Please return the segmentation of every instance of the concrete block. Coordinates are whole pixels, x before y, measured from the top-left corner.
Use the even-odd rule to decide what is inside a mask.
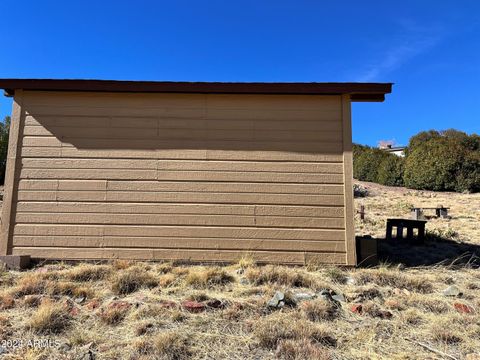
[[[357,237],[356,239],[357,261],[357,265],[361,267],[367,267],[374,266],[378,264],[378,240],[374,238],[370,237]]]
[[[4,256],[0,256],[0,264],[2,264],[8,269],[18,270],[25,269],[30,266],[30,256],[28,255],[6,255]]]

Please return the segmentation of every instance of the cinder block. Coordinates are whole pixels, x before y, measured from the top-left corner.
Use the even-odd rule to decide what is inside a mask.
[[[7,269],[20,270],[29,267],[30,263],[30,256],[28,255],[7,255],[3,256],[0,256],[0,264],[4,264]]]
[[[378,264],[378,240],[374,238],[370,237],[357,237],[356,239],[357,261],[357,265],[361,267],[367,267],[374,266]]]

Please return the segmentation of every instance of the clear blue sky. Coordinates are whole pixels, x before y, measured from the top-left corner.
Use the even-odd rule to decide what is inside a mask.
[[[354,103],[353,108],[353,137],[356,142],[373,145],[382,139],[393,139],[404,145],[410,136],[421,130],[455,128],[471,133],[480,131],[480,0],[394,1],[265,1],[156,1],[90,0],[36,1],[0,1],[1,27],[0,77],[83,78],[143,80],[223,81],[352,81],[395,82],[394,90],[384,103]],[[2,97],[0,101],[0,116],[10,113],[11,101]]]

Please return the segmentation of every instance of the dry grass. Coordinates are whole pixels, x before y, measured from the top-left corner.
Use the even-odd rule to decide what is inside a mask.
[[[177,265],[170,263],[139,263],[131,261],[116,261],[109,264],[49,264],[24,272],[6,271],[0,272],[0,330],[3,339],[31,339],[48,337],[70,346],[63,350],[58,348],[32,349],[25,347],[10,349],[5,359],[81,359],[90,347],[98,360],[125,359],[145,360],[162,359],[355,359],[434,359],[443,357],[417,344],[422,343],[458,359],[474,359],[479,356],[480,326],[478,315],[480,308],[480,276],[478,270],[469,266],[440,265],[423,267],[402,267],[386,264],[370,269],[341,268],[314,264],[302,267],[271,266],[257,266],[248,255],[238,263],[226,267]],[[360,199],[367,207],[367,221],[359,226],[360,231],[383,235],[385,217],[408,216],[408,205],[415,201],[427,204],[439,202],[451,207],[452,220],[430,220],[427,225],[431,234],[453,237],[447,250],[479,244],[479,195],[441,194],[382,188],[370,190],[373,195]],[[277,290],[287,293],[315,293],[324,288],[345,296],[346,301],[339,307],[318,297],[281,310],[268,309],[265,304]],[[417,255],[419,261],[434,255],[440,258],[445,249],[439,240],[428,240],[427,246],[403,249],[401,255]],[[190,313],[181,305],[186,299],[206,304],[221,299],[222,308],[207,307],[200,313]],[[461,297],[446,297],[441,292],[449,285],[457,285],[465,295]],[[474,308],[474,313],[460,313],[454,306],[455,302]],[[362,304],[362,311],[358,313],[352,310],[356,304]]]
[[[320,344],[330,346],[336,345],[336,340],[332,335],[332,333],[328,331],[326,327],[312,323],[299,317],[294,313],[286,314],[280,313],[276,313],[262,319],[255,325],[254,333],[259,342],[260,346],[270,349],[275,349],[281,341],[288,340],[304,340],[313,341]]]
[[[64,305],[49,301],[44,301],[33,314],[26,327],[37,334],[45,335],[50,334],[59,334],[71,324],[71,317],[66,309]]]
[[[310,275],[300,270],[293,271],[291,267],[268,265],[263,267],[251,267],[246,270],[245,275],[249,282],[255,285],[273,284],[294,287],[315,287],[315,281]]]
[[[172,331],[168,331],[149,338],[145,338],[140,340],[135,343],[136,352],[141,355],[149,355],[153,359],[176,360],[191,359],[191,350],[187,339],[183,333]]]
[[[318,322],[327,321],[331,321],[337,318],[339,315],[340,310],[339,307],[331,302],[328,302],[324,300],[314,300],[312,301],[307,301],[301,304],[301,310],[310,321]]]
[[[433,290],[431,280],[428,276],[422,275],[409,275],[402,273],[398,268],[392,267],[394,268],[382,268],[371,270],[372,269],[367,269],[359,271],[355,274],[355,278],[359,284],[375,284],[384,287],[386,286],[394,288],[406,289],[412,291],[423,293],[431,293]]]
[[[303,360],[307,359],[314,360],[328,360],[333,359],[329,350],[312,342],[312,341],[305,339],[299,340],[281,340],[278,344],[275,354],[277,358],[287,360]]]
[[[69,280],[81,282],[93,281],[97,281],[105,279],[111,273],[112,269],[110,266],[104,265],[99,265],[83,264],[73,268],[67,272],[66,276]]]
[[[234,277],[226,272],[224,269],[217,267],[212,268],[192,269],[188,274],[185,280],[186,285],[195,288],[207,288],[217,286],[221,286],[225,285],[234,281]]]
[[[111,281],[111,287],[113,292],[119,295],[124,295],[132,293],[142,288],[152,288],[158,285],[158,281],[157,277],[150,273],[138,268],[131,267],[126,270],[116,273],[113,277]]]
[[[128,308],[122,307],[112,307],[110,308],[102,309],[99,314],[99,317],[103,323],[110,325],[116,325],[122,321],[126,316],[129,310]]]

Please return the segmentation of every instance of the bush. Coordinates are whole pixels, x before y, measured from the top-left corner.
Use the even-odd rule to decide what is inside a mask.
[[[456,181],[456,191],[480,192],[480,150],[475,151],[467,154],[463,160],[461,167],[457,174]]]
[[[388,154],[389,156],[385,157],[380,164],[377,173],[377,182],[383,185],[392,186],[403,186],[403,175],[404,169],[405,159],[396,155]]]
[[[480,191],[480,136],[476,134],[469,135],[460,131],[451,129],[443,131],[430,130],[421,132],[411,138],[405,152],[405,159],[371,147],[353,144],[353,175],[358,180],[374,182],[389,186],[405,186],[409,188],[426,190],[441,191],[474,192]]]
[[[403,179],[404,159],[392,154],[390,154],[382,150],[360,145],[354,145],[353,154],[353,177],[359,180],[379,183],[384,185],[393,186],[403,186]]]
[[[404,180],[405,185],[409,188],[442,191],[476,192],[480,190],[480,141],[477,135],[470,135],[454,130],[439,132],[433,131],[418,134],[411,139],[405,163]]]
[[[386,157],[391,155],[379,149],[371,148],[367,146],[362,146],[356,145],[354,149],[353,174],[355,178],[362,181],[377,182],[378,170],[381,163]]]
[[[9,134],[11,118],[8,116],[6,116],[3,123],[0,123],[0,184],[4,184],[6,167],[7,155],[8,148]]]

